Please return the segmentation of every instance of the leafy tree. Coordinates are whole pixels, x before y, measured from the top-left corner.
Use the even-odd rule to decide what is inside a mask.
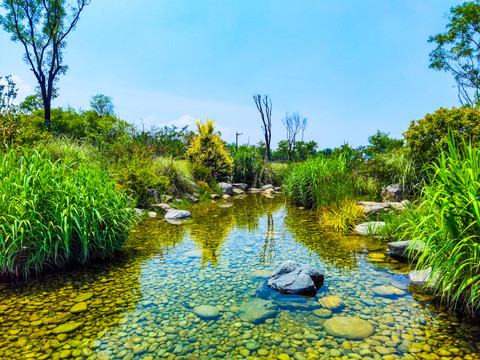
[[[198,134],[196,135],[186,153],[187,158],[190,162],[204,166],[210,169],[210,178],[220,179],[225,177],[232,172],[233,161],[225,147],[225,143],[221,140],[219,132],[216,132],[214,128],[214,121],[206,119],[208,121],[204,124],[201,120],[197,121]]]
[[[102,94],[99,94],[92,96],[90,103],[91,108],[98,116],[103,117],[111,115],[114,115],[114,106],[112,98],[108,96]]]
[[[412,121],[408,129],[404,134],[407,145],[411,150],[413,156],[421,161],[426,162],[436,161],[441,149],[448,150],[447,141],[450,130],[454,139],[457,144],[461,144],[463,140],[470,141],[477,144],[480,140],[480,108],[456,108],[448,109],[442,108],[431,114],[427,114],[423,119]]]
[[[459,98],[463,106],[466,104],[473,105],[480,101],[479,93],[480,85],[480,0],[466,2],[450,9],[449,22],[446,26],[446,31],[442,33],[430,37],[428,41],[436,44],[436,48],[430,54],[430,68],[441,71],[452,73],[458,86]]]
[[[65,73],[68,67],[63,64],[63,51],[66,46],[66,37],[77,25],[79,16],[90,0],[76,0],[74,6],[66,0],[3,0],[3,6],[8,14],[0,17],[0,23],[7,32],[11,34],[11,40],[22,43],[25,53],[25,59],[36,77],[44,106],[44,127],[49,128],[51,124],[51,102],[55,93],[58,76]]]
[[[308,142],[302,141],[300,141],[296,142],[296,158],[299,160],[305,160],[310,156],[315,156],[318,145],[314,140]]]
[[[26,97],[19,107],[21,113],[26,114],[31,114],[37,110],[39,110],[43,109],[43,102],[40,94],[35,94]]]
[[[389,133],[382,132],[377,129],[377,133],[369,137],[368,140],[371,145],[367,149],[368,152],[376,154],[382,154],[401,147],[403,146],[404,141],[400,139],[393,139],[389,137]]]

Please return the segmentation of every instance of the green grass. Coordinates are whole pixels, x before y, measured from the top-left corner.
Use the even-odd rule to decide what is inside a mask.
[[[7,148],[0,156],[0,236],[0,275],[11,278],[27,277],[32,273],[38,273],[47,268],[64,266],[70,262],[86,264],[92,259],[113,257],[115,251],[122,248],[134,219],[133,211],[126,209],[133,206],[128,197],[116,190],[115,183],[107,173],[93,166],[88,162],[65,158],[61,161],[52,162],[46,152],[41,153],[31,150],[18,151]]]
[[[232,179],[234,183],[245,183],[252,187],[258,187],[266,183],[268,178],[267,165],[261,158],[259,151],[256,147],[244,145],[234,150],[232,155],[233,163]]]
[[[465,144],[459,147],[450,139],[448,143],[448,151],[442,151],[437,163],[429,166],[430,179],[424,188],[418,210],[409,212],[409,225],[407,230],[414,234],[411,238],[424,243],[426,248],[418,263],[419,268],[433,268],[431,279],[438,276],[435,290],[449,305],[460,308],[471,315],[480,315],[480,160],[480,148]]]

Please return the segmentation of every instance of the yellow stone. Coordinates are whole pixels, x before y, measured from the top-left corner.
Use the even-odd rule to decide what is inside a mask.
[[[88,306],[86,302],[79,302],[72,306],[70,310],[71,313],[79,313],[87,310]]]
[[[338,309],[344,307],[344,303],[342,299],[337,296],[332,295],[334,296],[327,296],[319,299],[318,302],[325,308],[332,310]]]
[[[278,357],[279,360],[290,360],[290,356],[287,354],[279,354]]]

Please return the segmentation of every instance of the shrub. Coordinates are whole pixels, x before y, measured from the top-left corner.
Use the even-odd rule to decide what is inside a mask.
[[[209,177],[212,178],[219,179],[224,178],[231,173],[233,162],[222,141],[219,133],[214,130],[214,120],[207,120],[206,125],[201,120],[197,121],[198,134],[196,135],[187,151],[186,155],[188,160],[193,163],[202,165],[210,170]]]
[[[93,167],[87,162],[77,162],[73,161],[53,162],[49,160],[45,152],[26,150],[22,153],[8,148],[5,153],[0,153],[0,241],[0,274],[10,277],[27,276],[32,272],[39,272],[48,267],[60,267],[71,262],[84,264],[93,259],[110,257],[123,246],[133,220],[133,212],[127,209],[131,204],[127,196],[115,190],[115,184],[107,173]]]
[[[205,201],[210,199],[213,192],[209,184],[203,181],[198,181],[197,184],[197,191],[201,200]]]
[[[119,188],[126,191],[138,200],[141,205],[148,205],[152,196],[152,189],[158,192],[158,195],[165,194],[171,185],[169,178],[159,174],[158,168],[155,164],[154,160],[154,156],[142,147],[134,146],[132,154],[127,154],[123,157],[119,158],[113,165],[113,172],[117,181]]]
[[[425,249],[418,262],[418,268],[433,268],[430,280],[438,277],[435,288],[436,292],[450,304],[456,307],[460,302],[465,311],[478,316],[480,301],[480,148],[475,148],[462,141],[461,146],[457,146],[452,136],[446,143],[448,150],[441,152],[438,162],[429,166],[432,172],[429,183],[424,188],[419,208],[409,212],[407,234],[413,234],[413,238],[425,245]]]
[[[448,148],[447,142],[449,130],[451,131],[456,143],[461,144],[462,138],[477,144],[480,140],[480,110],[477,108],[456,108],[448,109],[442,108],[431,114],[427,114],[424,119],[412,121],[408,129],[404,134],[408,146],[412,151],[412,155],[425,163],[435,161],[439,155],[440,149],[447,150]]]
[[[297,204],[309,207],[321,207],[332,204],[346,198],[354,198],[356,194],[356,179],[358,175],[355,169],[355,165],[351,164],[350,160],[341,154],[328,158],[321,156],[310,159],[302,163],[293,165],[285,182],[287,195],[293,199]]]
[[[52,161],[63,160],[72,161],[89,161],[97,164],[98,160],[97,149],[90,145],[83,144],[78,141],[70,139],[66,137],[52,137],[47,141],[41,142],[37,144],[36,149],[40,152],[46,151],[46,153]]]
[[[349,233],[364,217],[364,212],[362,207],[358,205],[356,199],[343,199],[337,203],[322,208],[320,215],[320,224],[337,232]]]

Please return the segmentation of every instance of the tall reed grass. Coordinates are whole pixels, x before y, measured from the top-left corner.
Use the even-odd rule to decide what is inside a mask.
[[[176,160],[171,157],[161,157],[154,160],[154,165],[158,175],[166,177],[170,182],[169,192],[175,195],[183,195],[188,193],[190,194],[195,191],[195,186],[193,173],[191,164],[184,160]]]
[[[419,209],[409,212],[407,233],[411,233],[416,241],[425,245],[425,250],[419,260],[418,268],[432,268],[430,280],[432,284],[437,277],[435,290],[449,305],[458,306],[472,315],[480,315],[480,148],[465,143],[461,146],[457,146],[451,136],[448,142],[448,150],[441,152],[437,163],[430,165],[427,172],[431,174],[428,183],[424,188]]]
[[[321,207],[335,203],[346,198],[354,198],[356,194],[356,188],[357,174],[351,160],[339,154],[338,156],[329,158],[321,156],[309,159],[302,163],[293,165],[285,182],[287,195],[293,199],[296,203],[310,208],[315,207]]]
[[[107,173],[86,162],[66,159],[54,162],[49,159],[47,153],[30,150],[17,151],[9,148],[0,154],[0,275],[11,278],[25,277],[51,267],[61,267],[71,262],[85,264],[92,259],[112,257],[116,251],[122,247],[134,220],[134,213],[127,208],[132,206],[128,197],[116,190],[115,184]]]

